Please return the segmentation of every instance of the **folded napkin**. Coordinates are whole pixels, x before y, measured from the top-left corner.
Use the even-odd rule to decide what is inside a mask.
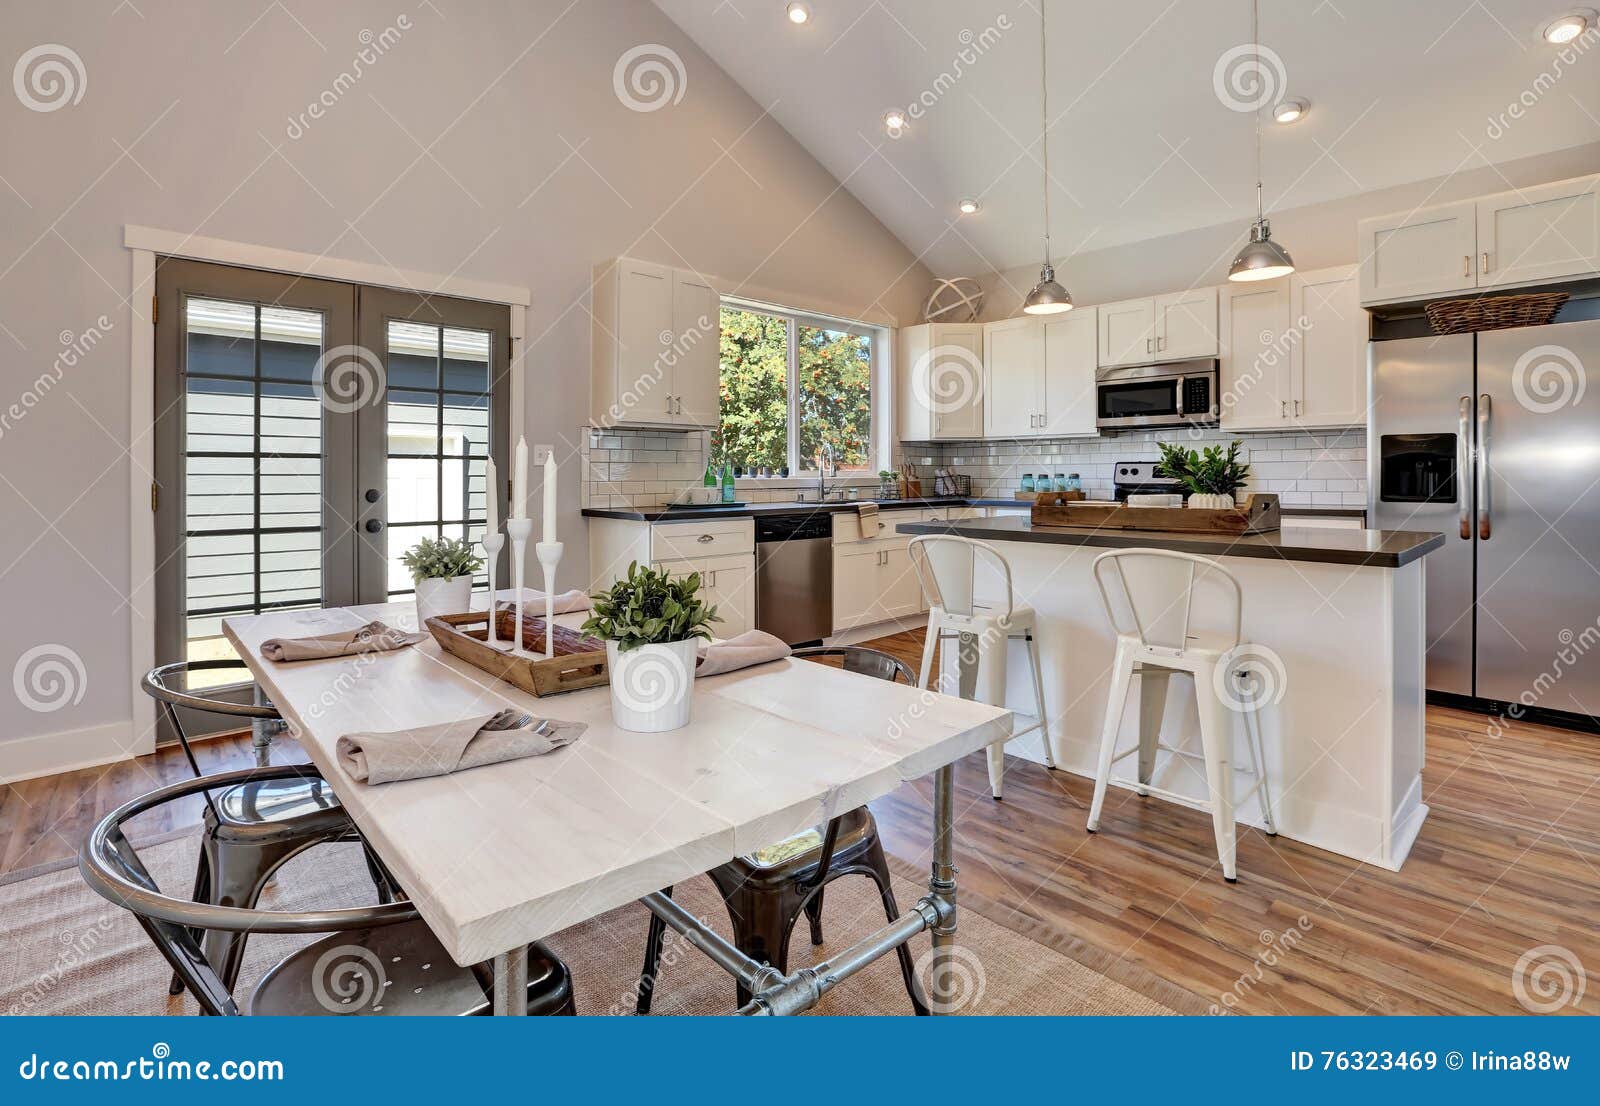
[[[788,657],[791,653],[790,647],[777,637],[760,630],[750,630],[726,640],[715,642],[701,641],[697,647],[696,677],[717,675]]]
[[[593,603],[589,596],[581,590],[573,589],[554,595],[554,613],[559,614],[578,612],[592,609]],[[545,613],[545,593],[527,588],[524,592],[524,613],[539,617]],[[502,610],[515,610],[515,599],[501,599],[497,607]]]
[[[875,503],[862,503],[857,506],[857,519],[861,540],[875,540],[879,535],[882,525],[878,517],[880,507]]]
[[[586,724],[533,718],[518,710],[508,708],[497,713],[399,731],[353,733],[339,737],[335,747],[340,765],[357,782],[375,784],[443,775],[470,768],[548,753],[573,742],[586,730]]]
[[[423,641],[427,635],[394,628],[380,621],[374,621],[354,630],[304,638],[275,638],[264,641],[259,647],[262,655],[270,660],[279,662],[329,658],[394,650]]]

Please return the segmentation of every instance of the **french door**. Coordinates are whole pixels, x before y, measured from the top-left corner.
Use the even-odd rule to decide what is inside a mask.
[[[383,602],[412,592],[399,555],[422,536],[481,537],[487,493],[504,506],[505,488],[485,487],[485,459],[509,456],[509,309],[496,305],[166,258],[157,269],[156,478],[151,491],[157,530],[157,655],[160,662],[233,656],[220,630],[224,617],[273,610]],[[211,681],[194,678],[190,686],[237,681],[226,669]]]

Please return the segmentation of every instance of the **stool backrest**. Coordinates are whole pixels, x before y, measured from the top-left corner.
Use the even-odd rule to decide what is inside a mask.
[[[843,670],[859,673],[892,682],[900,680],[913,686],[917,683],[916,675],[908,665],[886,652],[861,646],[812,646],[793,650],[791,655],[799,658],[840,657]]]
[[[923,591],[930,603],[951,614],[970,616],[974,613],[977,568],[981,562],[999,572],[1005,584],[1005,617],[1009,618],[1013,609],[1012,580],[1008,562],[992,545],[978,540],[954,535],[920,535],[910,541],[908,552]]]
[[[1231,604],[1233,644],[1238,645],[1242,631],[1242,592],[1235,576],[1216,562],[1196,555],[1166,550],[1136,548],[1111,551],[1097,556],[1092,566],[1107,617],[1115,633],[1135,633],[1143,645],[1180,652],[1186,648],[1192,621],[1197,581],[1212,578],[1222,581]]]

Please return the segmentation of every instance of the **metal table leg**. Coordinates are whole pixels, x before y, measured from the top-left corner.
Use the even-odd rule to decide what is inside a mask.
[[[496,957],[494,963],[493,1010],[495,1016],[525,1016],[527,1011],[527,950],[524,945]]]
[[[953,766],[948,765],[936,770],[934,793],[934,832],[933,855],[929,885],[930,895],[938,911],[939,921],[931,927],[933,951],[930,974],[929,1008],[933,1014],[949,1013],[955,997],[952,957],[957,927],[956,912],[956,868],[953,862]]]

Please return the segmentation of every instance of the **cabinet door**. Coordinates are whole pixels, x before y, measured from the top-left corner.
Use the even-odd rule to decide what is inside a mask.
[[[929,441],[933,436],[933,415],[922,376],[928,369],[927,361],[931,347],[931,324],[921,324],[900,328],[897,338],[895,376],[896,432],[901,441]]]
[[[1487,197],[1477,201],[1478,288],[1537,282],[1587,274],[1600,270],[1600,176],[1591,176]]]
[[[1052,435],[1091,435],[1096,433],[1096,402],[1095,373],[1097,362],[1098,322],[1096,307],[1077,308],[1064,316],[1051,317],[1044,324],[1044,406],[1046,434]]]
[[[1290,354],[1293,416],[1302,426],[1343,426],[1365,424],[1367,407],[1367,346],[1370,316],[1359,306],[1357,268],[1353,265],[1294,275],[1289,279],[1293,343]]]
[[[674,271],[672,299],[673,317],[673,393],[676,398],[674,422],[687,426],[714,427],[719,423],[720,393],[720,299],[718,293],[702,278],[690,272]]]
[[[1164,361],[1218,356],[1218,291],[1216,287],[1204,287],[1157,297],[1154,302],[1155,322],[1155,338],[1154,347],[1156,359]]]
[[[1155,311],[1154,302],[1148,298],[1097,306],[1099,333],[1098,365],[1102,367],[1119,365],[1148,363],[1154,359],[1154,333]]]
[[[978,439],[984,434],[983,374],[983,327],[979,325],[934,324],[929,326],[931,347],[927,357],[927,370],[922,380],[933,422],[933,438],[938,439]]]
[[[618,262],[617,315],[615,336],[618,409],[619,422],[672,423],[675,391],[670,353],[674,331],[673,300],[673,272],[666,267],[624,258]],[[630,395],[635,397],[632,403],[625,402]]]
[[[1036,435],[1042,432],[1043,406],[1040,385],[1044,359],[1044,332],[1041,318],[1025,317],[985,324],[985,371],[984,408],[986,437],[1011,438]]]
[[[915,615],[924,610],[921,587],[906,545],[884,547],[880,564],[877,568],[880,618],[901,618]]]
[[[1220,382],[1220,425],[1231,430],[1282,426],[1287,420],[1292,397],[1289,382],[1289,339],[1285,336],[1290,324],[1289,281],[1282,279],[1224,286],[1220,299],[1221,345]]]
[[[716,606],[720,620],[710,626],[711,632],[719,638],[729,638],[755,627],[754,555],[696,560],[667,560],[657,562],[657,567],[677,579],[698,572],[701,577],[700,598],[708,604]]]
[[[878,613],[879,589],[880,550],[874,546],[850,546],[848,553],[835,549],[833,563],[833,627],[835,633],[882,620],[884,616]]]
[[[1477,202],[1467,201],[1360,221],[1359,230],[1361,261],[1360,300],[1364,304],[1424,297],[1476,287]]]

